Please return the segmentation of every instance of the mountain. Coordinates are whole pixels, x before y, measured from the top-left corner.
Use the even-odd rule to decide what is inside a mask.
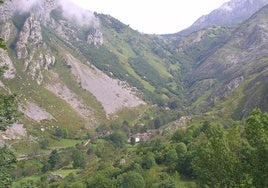
[[[54,0],[56,1],[44,0],[40,1],[7,1],[0,9],[1,14],[0,19],[1,26],[0,35],[9,47],[8,51],[0,50],[1,64],[8,64],[9,68],[2,83],[2,90],[17,93],[20,103],[20,111],[24,112],[23,124],[39,125],[31,128],[37,131],[41,127],[50,132],[51,127],[59,127],[68,128],[73,135],[79,134],[80,129],[95,127],[113,119],[121,120],[119,113],[129,110],[132,115],[138,109],[143,109],[159,101],[168,102],[183,101],[183,85],[180,78],[180,72],[179,57],[170,49],[171,47],[164,43],[156,36],[141,34],[133,29],[110,16],[91,12],[82,9],[67,1]],[[133,118],[142,118],[135,114]]]
[[[226,108],[229,112],[235,111],[234,114],[241,114],[240,118],[247,115],[254,108],[258,107],[267,110],[267,69],[268,64],[267,60],[268,44],[268,23],[266,19],[268,12],[268,6],[267,5],[249,19],[241,24],[235,30],[231,30],[228,35],[222,33],[222,28],[213,28],[195,33],[192,35],[197,36],[201,32],[204,34],[203,39],[193,44],[189,44],[185,46],[185,50],[190,49],[195,49],[202,44],[203,40],[207,41],[208,46],[201,51],[203,55],[202,57],[198,56],[194,59],[193,64],[185,79],[187,82],[192,102],[194,102],[194,108],[205,109],[209,106],[216,106]],[[211,36],[211,30],[213,30],[213,34],[220,33],[220,37]],[[205,35],[209,33],[210,31],[210,35]]]
[[[258,165],[240,166],[241,153],[247,158],[242,161],[251,161],[264,146],[262,141],[255,149],[256,134],[253,130],[248,137],[243,136],[261,122],[265,122],[267,115],[257,111],[251,116],[251,120],[245,131],[244,120],[255,107],[264,111],[268,111],[268,4],[242,22],[231,26],[217,25],[196,30],[185,36],[163,36],[142,34],[109,15],[99,14],[84,10],[67,1],[59,0],[8,0],[0,9],[0,37],[7,43],[8,50],[0,50],[0,64],[8,67],[0,83],[0,93],[14,93],[19,104],[18,108],[21,113],[19,120],[6,131],[0,133],[0,146],[7,145],[18,155],[18,166],[11,172],[15,181],[14,187],[90,187],[102,186],[141,187],[174,187],[178,185],[184,187],[195,187],[195,181],[207,171],[207,166],[215,167],[218,181],[215,185],[240,185],[246,183],[252,186],[256,184],[261,176],[261,185],[266,185],[266,174],[262,175],[265,159]],[[201,169],[193,163],[200,157],[200,164],[207,158],[212,157],[206,165],[201,165],[203,170],[196,174],[194,168]],[[222,184],[222,170],[218,170],[226,167],[227,171],[235,172],[223,178],[226,184]],[[219,150],[226,154],[223,160],[217,163]],[[212,144],[223,145],[215,150],[205,148]],[[266,138],[261,126],[258,136],[259,140]],[[238,165],[238,169],[247,169],[242,177],[240,172],[232,169]],[[230,1],[238,4],[224,4],[238,8],[240,1]],[[242,8],[237,11],[237,15],[243,12]],[[236,184],[231,184],[233,176]],[[141,139],[145,141],[135,145]],[[226,130],[217,125],[225,126]],[[127,144],[128,138],[131,144]]]
[[[243,21],[247,19],[253,14],[259,10],[268,3],[268,0],[231,0],[231,1],[224,3],[222,6],[208,14],[201,17],[196,21],[188,28],[176,34],[176,35],[181,36],[185,36],[195,31],[196,31],[210,27],[215,26],[235,26]]]

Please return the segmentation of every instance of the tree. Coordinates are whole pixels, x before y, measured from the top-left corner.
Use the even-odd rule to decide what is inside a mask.
[[[135,137],[132,136],[130,139],[130,143],[133,147],[136,143],[136,141]]]
[[[127,140],[127,138],[125,134],[124,133],[124,132],[117,130],[118,131],[114,131],[110,136],[110,140],[114,143],[113,144],[116,148],[120,148],[124,146]]]
[[[60,161],[60,156],[57,150],[56,149],[52,151],[49,157],[48,162],[50,166],[50,169],[53,170],[57,167]]]
[[[6,187],[5,188],[11,187],[12,181],[12,179],[10,175],[10,171],[14,166],[14,165],[16,162],[16,158],[14,154],[8,148],[4,147],[0,149],[0,187],[2,188]]]
[[[85,168],[86,164],[86,157],[79,149],[75,148],[74,148],[72,152],[72,156],[73,164],[74,168]]]
[[[91,176],[87,181],[87,188],[108,188],[112,187],[113,182],[108,178],[106,178],[104,174],[99,172],[95,175]]]
[[[176,182],[173,176],[172,178],[168,173],[164,172],[160,172],[162,173],[157,173],[157,180],[156,178],[154,182],[151,182],[151,186],[150,184],[148,184],[150,182],[147,182],[147,185],[148,187],[157,188],[174,188],[179,187],[176,184]]]
[[[118,188],[144,188],[145,186],[145,182],[143,178],[139,173],[130,171],[130,172],[125,173],[123,174],[118,178],[117,185]]]
[[[227,139],[226,134],[220,126],[216,125],[210,125],[206,130],[204,134],[200,134],[198,140],[199,138],[199,143],[196,150],[196,156],[193,160],[192,164],[198,179],[198,181],[202,186],[217,187],[235,187],[239,185],[239,180],[236,179],[237,172],[236,169],[238,162],[239,162],[234,154],[231,150]]]
[[[177,108],[178,108],[179,104],[180,103],[176,100],[174,100],[169,102],[168,103],[168,107],[173,110]]]
[[[253,110],[249,118],[248,119],[247,118],[245,131],[247,140],[249,144],[252,148],[250,153],[248,153],[248,159],[250,163],[249,169],[248,169],[251,174],[253,178],[253,185],[257,187],[264,187],[268,185],[268,113],[262,113],[258,108],[257,110]]]
[[[15,101],[16,95],[6,94],[0,94],[0,129],[1,131],[5,131],[8,127],[11,124],[15,122],[18,115],[18,111],[17,108],[18,108],[16,100]]]
[[[156,118],[153,120],[155,129],[159,129],[161,127],[162,123],[160,119],[161,118],[156,117],[158,118]]]
[[[44,174],[45,173],[51,169],[50,164],[46,161],[44,161],[43,164],[43,166],[41,170]]]
[[[176,188],[177,187],[176,183],[174,179],[169,178],[165,180],[164,180],[157,184],[156,185],[157,188]]]
[[[67,130],[66,129],[58,128],[57,128],[54,133],[54,135],[60,138],[67,138],[68,134],[67,135]]]
[[[150,169],[154,166],[156,165],[155,159],[153,153],[149,152],[142,158],[142,160],[141,165],[143,169]]]
[[[43,138],[39,141],[39,145],[41,149],[48,149],[49,147],[49,140],[45,137]]]
[[[174,171],[176,167],[176,165],[178,162],[178,157],[177,153],[175,149],[171,149],[166,153],[165,158],[165,163],[170,171]]]
[[[185,156],[187,152],[187,147],[183,142],[179,142],[176,146],[175,150],[176,150],[178,157],[179,160],[182,160]]]

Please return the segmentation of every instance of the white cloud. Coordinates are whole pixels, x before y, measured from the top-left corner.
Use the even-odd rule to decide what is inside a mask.
[[[70,1],[66,0],[58,0],[59,5],[62,7],[63,12],[63,16],[68,19],[71,20],[80,25],[91,25],[98,26],[99,24],[98,20],[95,16],[94,13],[88,10],[84,9]]]
[[[21,12],[19,13],[28,12],[34,10],[36,11],[36,13],[41,15],[43,15],[39,13],[48,7],[44,6],[50,3],[55,4],[53,3],[54,1],[56,5],[61,7],[63,11],[63,16],[68,19],[71,20],[80,25],[93,25],[98,28],[99,24],[98,20],[94,15],[94,13],[88,10],[82,8],[71,1],[67,0],[11,0],[15,8],[16,6],[15,12]]]
[[[12,3],[14,3],[15,7],[16,7],[16,11],[22,12],[26,12],[39,5],[41,5],[41,2],[43,1],[37,0],[13,0]]]

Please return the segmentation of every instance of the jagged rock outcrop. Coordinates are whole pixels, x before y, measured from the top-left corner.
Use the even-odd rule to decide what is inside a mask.
[[[10,38],[10,37],[14,31],[15,29],[14,25],[13,24],[9,22],[5,22],[0,28],[0,36],[6,43]]]
[[[100,30],[93,28],[92,28],[89,33],[88,37],[87,38],[87,43],[91,45],[92,44],[96,46],[98,45],[102,45],[103,43],[103,36]]]
[[[5,66],[5,65],[7,66],[7,70],[5,71],[3,76],[5,77],[3,78],[9,79],[13,79],[15,77],[16,71],[15,67],[14,67],[13,63],[8,54],[8,52],[2,49],[0,49],[0,66]]]
[[[47,47],[43,40],[42,33],[41,24],[37,17],[33,14],[30,14],[30,15],[26,20],[23,26],[22,31],[20,31],[18,40],[16,44],[16,50],[18,59],[20,59],[24,61],[25,70],[30,76],[31,74],[32,79],[37,81],[38,85],[42,83],[43,79],[42,68],[47,69],[51,66],[55,64],[55,57],[47,53],[48,52]],[[45,49],[47,52],[43,52]]]
[[[16,45],[16,50],[18,59],[23,59],[27,58],[30,52],[29,51],[27,48],[28,44],[29,45],[33,47],[39,47],[42,45],[43,45],[42,37],[41,28],[40,22],[37,20],[35,15],[34,14],[30,14],[30,15],[25,22],[22,30],[19,35],[18,41]]]

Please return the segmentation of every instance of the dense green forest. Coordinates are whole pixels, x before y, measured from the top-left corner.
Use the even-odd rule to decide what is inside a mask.
[[[29,158],[18,162],[16,168],[10,171],[13,179],[17,181],[12,187],[86,187],[91,188],[126,187],[138,188],[147,187],[171,188],[182,187],[265,187],[268,183],[268,168],[267,164],[268,158],[268,113],[263,113],[258,109],[253,111],[249,117],[245,122],[241,122],[225,127],[217,123],[205,121],[199,124],[195,123],[191,124],[185,128],[181,128],[171,134],[161,135],[159,131],[155,131],[149,140],[141,140],[136,143],[133,137],[128,140],[127,135],[131,135],[128,130],[123,128],[126,124],[126,121],[121,125],[115,125],[110,128],[104,125],[97,130],[101,136],[95,137],[89,134],[90,142],[81,142],[72,147],[54,149],[47,155]],[[44,141],[39,143],[44,149],[50,146]],[[66,176],[56,175],[62,171],[67,172]],[[33,178],[21,178],[29,176]]]

